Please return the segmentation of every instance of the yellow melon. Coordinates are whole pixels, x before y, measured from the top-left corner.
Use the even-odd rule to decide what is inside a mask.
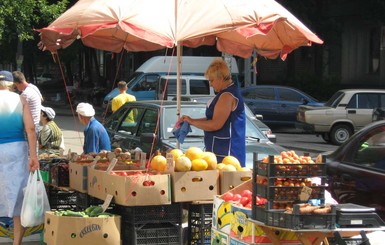
[[[188,157],[184,156],[179,156],[175,161],[175,171],[179,172],[183,172],[190,171],[192,167],[192,163],[190,159]]]
[[[166,170],[167,160],[164,156],[160,155],[155,155],[151,160],[150,164],[152,169],[155,170],[160,171],[162,172]]]
[[[215,169],[221,170],[227,165],[223,163],[219,163],[218,165],[217,163],[217,168]]]
[[[183,151],[179,149],[172,149],[170,152],[173,156],[174,161],[179,157],[183,155]]]
[[[222,160],[222,164],[223,163],[227,165],[231,165],[234,166],[238,171],[239,169],[240,171],[241,167],[239,160],[233,156],[227,156]]]
[[[186,151],[185,155],[192,161],[196,159],[198,159],[202,158],[203,150],[201,148],[197,147],[189,147]]]
[[[237,171],[236,167],[234,167],[234,166],[229,164],[225,164],[225,165],[222,169],[222,171],[234,171],[232,172]]]
[[[211,152],[203,152],[203,156],[202,159],[203,159],[207,162],[208,166],[207,170],[213,170],[217,169],[217,158],[215,154]]]
[[[192,165],[192,166],[191,170],[195,171],[199,171],[206,170],[208,166],[207,162],[205,160],[198,158],[196,159],[195,159],[191,161]]]

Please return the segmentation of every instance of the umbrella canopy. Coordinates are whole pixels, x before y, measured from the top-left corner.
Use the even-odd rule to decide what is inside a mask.
[[[120,52],[124,49],[131,51],[150,51],[179,46],[196,47],[203,45],[216,45],[219,51],[245,58],[249,57],[255,49],[259,55],[269,58],[275,58],[279,56],[283,59],[293,50],[301,46],[309,46],[313,42],[321,44],[323,42],[293,15],[274,0],[151,0],[80,0],[47,27],[38,30],[41,34],[41,47],[45,50],[54,51],[61,48],[65,48],[77,39],[81,39],[86,46],[107,51]]]

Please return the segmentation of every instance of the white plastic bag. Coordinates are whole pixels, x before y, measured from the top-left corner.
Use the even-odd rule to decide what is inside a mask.
[[[25,189],[24,196],[21,213],[21,223],[23,227],[30,227],[39,225],[44,223],[44,216],[45,212],[50,210],[50,207],[47,194],[41,174],[39,169],[33,172],[30,172],[27,185]]]

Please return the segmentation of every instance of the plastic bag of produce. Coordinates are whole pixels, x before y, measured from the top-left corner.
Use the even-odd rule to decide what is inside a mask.
[[[44,216],[45,212],[50,210],[50,207],[48,199],[43,180],[39,169],[35,171],[30,173],[27,185],[24,191],[24,196],[21,213],[21,222],[22,226],[26,227],[30,227],[38,225],[44,223]]]

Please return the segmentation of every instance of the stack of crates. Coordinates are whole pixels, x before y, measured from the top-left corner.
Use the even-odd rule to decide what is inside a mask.
[[[91,196],[86,193],[84,193],[76,191],[76,200],[77,210],[85,210],[87,207],[92,206],[101,205],[105,202],[104,201],[97,198]]]
[[[121,236],[123,245],[140,245],[144,244],[149,245],[153,244],[176,245],[182,244],[182,203],[174,203],[167,205],[141,206],[127,206],[115,205],[114,210],[115,213],[121,215]]]
[[[325,201],[326,181],[326,166],[324,157],[321,163],[274,163],[274,156],[269,156],[269,162],[257,161],[257,155],[254,155],[253,182],[253,200],[258,196],[267,199],[267,203],[261,206],[257,206],[253,201],[252,213],[252,218],[267,225],[292,229],[331,229],[335,228],[336,212],[335,206],[331,206],[331,213],[321,214],[304,214],[300,213],[300,204],[313,200],[323,205]],[[300,197],[306,193],[309,199],[301,200]],[[313,180],[321,182],[313,184]],[[292,209],[292,213],[287,212],[288,209]]]
[[[77,207],[77,199],[76,192],[67,188],[62,188],[46,184],[45,186],[46,188],[48,199],[50,204],[51,210],[75,210]]]
[[[187,233],[188,239],[188,244],[195,245],[203,245],[207,244],[207,245],[211,244],[211,235],[212,221],[213,203],[190,203],[188,211],[188,229]]]

